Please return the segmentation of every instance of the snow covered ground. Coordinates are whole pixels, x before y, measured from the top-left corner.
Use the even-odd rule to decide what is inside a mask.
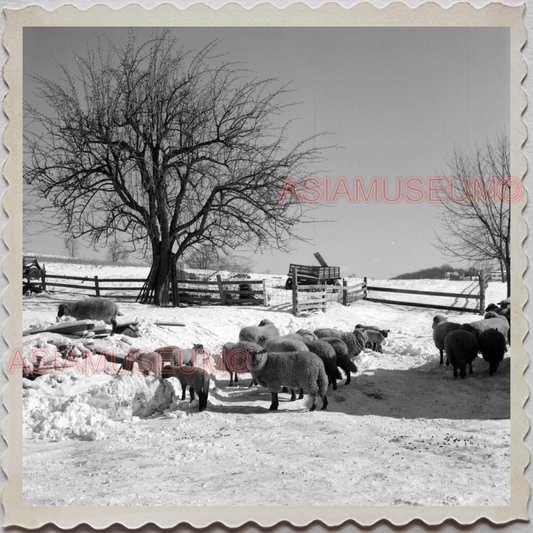
[[[170,344],[187,348],[200,341],[215,360],[224,342],[237,341],[240,328],[270,318],[284,334],[303,328],[333,327],[348,331],[358,323],[375,324],[391,331],[381,354],[367,349],[355,359],[359,371],[349,386],[340,381],[337,392],[330,389],[328,410],[309,412],[309,398],[289,403],[289,394],[280,394],[280,410],[269,413],[270,393],[262,387],[248,388],[251,376],[244,374],[236,387],[228,387],[229,374],[217,371],[212,380],[207,410],[199,414],[197,402],[182,401],[178,380],[132,374],[117,376],[113,366],[93,357],[97,368],[74,368],[23,382],[24,433],[23,505],[480,505],[501,506],[510,504],[510,352],[493,377],[481,356],[473,364],[474,374],[455,380],[451,367],[439,366],[439,356],[432,339],[432,318],[438,311],[461,323],[480,319],[479,315],[359,301],[347,307],[329,301],[327,313],[311,312],[297,318],[279,306],[158,308],[119,300],[122,321],[138,319],[141,337],[125,339],[134,346],[152,349]],[[59,300],[72,298],[64,292],[24,297],[23,328],[54,323]],[[48,273],[141,279],[148,274],[148,267],[98,267],[47,263]],[[422,281],[394,281],[395,286],[447,292],[473,292],[476,282]],[[490,283],[486,303],[505,299],[505,284]],[[285,282],[270,275],[269,292],[272,299],[288,298],[288,292],[274,287]],[[44,334],[25,344],[25,353],[36,347],[50,349]],[[119,354],[131,346],[117,335],[110,340]],[[182,322],[186,327],[158,326],[155,322]],[[417,301],[436,302],[433,296],[419,296]],[[370,285],[392,285],[391,281],[371,281]]]

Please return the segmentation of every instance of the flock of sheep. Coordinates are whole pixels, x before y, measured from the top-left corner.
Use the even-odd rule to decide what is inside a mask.
[[[440,364],[443,365],[443,354],[445,350],[447,358],[446,365],[453,365],[454,375],[456,379],[458,368],[462,379],[466,376],[466,365],[472,375],[472,363],[480,352],[485,360],[489,363],[490,375],[495,373],[506,352],[506,345],[510,340],[510,297],[497,305],[492,303],[487,307],[484,319],[465,324],[460,324],[448,321],[446,317],[439,315],[435,316],[433,322],[433,338],[436,346],[440,352]]]
[[[228,342],[223,346],[222,359],[225,367],[230,373],[229,387],[238,381],[238,373],[250,372],[252,376],[252,383],[270,389],[272,400],[269,410],[278,410],[278,393],[291,388],[291,401],[296,399],[297,390],[301,399],[306,392],[312,399],[311,411],[316,409],[318,396],[322,401],[322,410],[327,408],[327,387],[337,388],[337,380],[343,379],[340,369],[346,374],[346,386],[351,382],[351,374],[358,372],[354,360],[366,347],[382,353],[382,344],[390,330],[383,330],[376,326],[357,324],[352,332],[344,332],[332,329],[301,330],[282,336],[277,327],[267,318],[257,325],[241,328],[237,342]],[[510,298],[497,305],[492,304],[487,307],[484,319],[466,324],[451,322],[441,315],[435,316],[433,322],[433,339],[440,352],[440,365],[446,352],[446,365],[453,365],[455,378],[459,368],[462,379],[466,376],[466,366],[470,364],[470,371],[479,351],[490,366],[490,375],[495,372],[505,353],[507,342],[510,338]],[[205,365],[198,364],[197,355],[206,353],[200,343],[189,349],[182,349],[177,346],[168,346],[152,351],[131,349],[120,368],[131,371],[135,362],[141,372],[155,370],[165,378],[176,377],[181,384],[183,401],[188,386],[192,402],[198,394],[200,411],[206,409],[211,375]],[[90,298],[82,301],[59,305],[58,316],[71,316],[77,319],[94,319],[112,323],[115,330],[118,308],[112,301],[99,298]]]

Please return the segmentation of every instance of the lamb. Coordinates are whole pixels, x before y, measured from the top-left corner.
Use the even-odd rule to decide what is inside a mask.
[[[336,362],[337,366],[341,368],[345,372],[347,377],[345,384],[348,385],[351,381],[351,376],[350,372],[357,373],[357,367],[354,362],[350,359],[349,354],[348,347],[345,342],[337,337],[324,337],[319,339],[322,341],[327,342],[334,348],[336,355]]]
[[[187,364],[188,365],[192,364],[195,365],[197,355],[203,353],[204,347],[202,344],[194,344],[192,348],[184,349],[180,348],[177,346],[169,346],[158,348],[154,351],[160,354],[162,362],[177,365]]]
[[[278,395],[283,385],[293,389],[302,389],[312,397],[312,405],[310,411],[315,411],[317,404],[317,396],[322,397],[322,410],[326,409],[328,402],[326,394],[327,388],[327,377],[322,360],[315,354],[309,351],[281,353],[269,352],[257,344],[251,343],[246,343],[246,348],[250,354],[252,363],[251,372],[259,384],[269,389],[272,396],[272,401],[269,410],[277,410],[279,405]]]
[[[184,364],[182,365],[168,365],[164,367],[163,378],[176,377],[180,382],[182,389],[182,395],[181,400],[185,400],[186,396],[186,387],[189,386],[190,398],[191,402],[195,400],[194,393],[196,392],[199,399],[199,412],[203,411],[207,406],[207,401],[209,392],[210,378],[210,374],[203,369]]]
[[[503,359],[506,349],[506,342],[504,337],[501,332],[494,328],[491,328],[481,333],[477,339],[478,343],[478,347],[484,359],[489,363],[490,375],[493,375],[496,371],[500,363]]]
[[[340,339],[348,346],[348,353],[350,358],[355,357],[360,354],[365,347],[368,340],[368,337],[366,332],[360,329],[352,333],[350,332],[344,332],[337,330],[328,328],[316,329],[315,333],[319,339],[326,337],[335,337]]]
[[[87,319],[96,320],[101,320],[112,325],[112,335],[117,327],[116,317],[119,313],[117,305],[113,301],[103,298],[95,297],[71,302],[64,302],[60,304],[58,308],[57,317],[70,316],[78,320],[83,320]]]
[[[455,379],[457,376],[457,369],[460,369],[461,378],[466,377],[466,365],[469,365],[469,373],[473,374],[472,363],[477,357],[478,349],[478,342],[475,335],[462,329],[458,329],[449,333],[445,339],[445,349],[448,359],[453,366]]]
[[[445,316],[441,315],[436,315],[433,319],[433,339],[436,346],[440,353],[440,365],[444,364],[443,363],[443,355],[445,343],[445,339],[448,334],[452,331],[454,331],[460,328],[461,324],[453,322],[449,322]],[[447,358],[446,363],[446,367],[451,363]]]
[[[232,386],[236,383],[238,383],[238,373],[248,372],[250,370],[251,362],[250,357],[245,347],[247,345],[247,341],[240,341],[236,343],[229,342],[223,345],[223,361],[224,367],[230,374],[230,381],[228,386]],[[253,378],[248,388],[249,388],[253,385],[257,385],[257,381]]]
[[[204,348],[202,344],[195,344],[191,349],[182,349],[176,346],[168,346],[151,351],[144,349],[131,349],[124,360],[120,370],[132,371],[134,362],[137,364],[141,373],[146,374],[151,371],[160,375],[162,366],[166,363],[179,366],[184,364],[196,367],[198,363],[196,359],[197,354],[203,352]]]
[[[387,338],[390,330],[383,330],[376,326],[371,325],[367,326],[361,324],[357,324],[354,331],[363,331],[367,334],[368,339],[365,346],[371,349],[380,353],[383,353],[382,347],[381,345],[385,338]]]
[[[337,385],[335,381],[343,379],[337,366],[337,355],[332,345],[324,341],[318,340],[305,340],[305,344],[309,350],[317,355],[322,359],[328,379],[328,383],[332,385],[333,389],[337,391]]]
[[[268,319],[263,319],[258,326],[248,326],[241,329],[239,335],[239,341],[247,341],[255,343],[259,343],[259,341],[265,342],[271,338],[279,337],[280,333],[277,327]]]
[[[473,334],[477,337],[484,331],[494,328],[501,332],[505,339],[508,339],[509,327],[509,323],[505,317],[492,312],[488,312],[483,320],[476,321],[462,325],[461,329],[469,332]]]

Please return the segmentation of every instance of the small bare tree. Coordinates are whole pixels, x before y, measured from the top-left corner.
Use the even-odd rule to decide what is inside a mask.
[[[130,250],[125,247],[123,243],[122,243],[115,237],[108,243],[108,252],[110,260],[114,263],[116,263],[126,258],[129,254]]]
[[[507,135],[500,135],[492,142],[488,140],[470,154],[456,147],[447,161],[449,176],[443,196],[441,218],[447,235],[438,237],[439,247],[452,256],[467,260],[472,264],[483,265],[496,263],[502,271],[502,277],[507,283],[507,294],[510,295],[510,200],[512,196],[509,189],[510,167],[510,147]]]
[[[77,72],[63,66],[62,76],[54,79],[36,77],[40,98],[48,105],[40,107],[26,106],[25,148],[29,162],[24,169],[24,179],[40,196],[49,200],[57,223],[77,237],[86,236],[95,244],[107,241],[117,233],[127,234],[134,249],[150,247],[152,259],[152,269],[144,297],[159,306],[169,303],[169,284],[172,265],[189,249],[205,242],[221,250],[232,250],[243,244],[287,250],[302,216],[305,204],[278,200],[286,178],[301,179],[308,173],[307,164],[316,162],[319,151],[303,140],[289,146],[286,138],[287,86],[277,86],[276,80],[259,80],[236,64],[223,62],[215,53],[216,42],[196,53],[184,51],[167,31],[153,33],[148,41],[139,44],[132,28],[127,42],[120,46],[103,43],[83,57],[76,57]]]

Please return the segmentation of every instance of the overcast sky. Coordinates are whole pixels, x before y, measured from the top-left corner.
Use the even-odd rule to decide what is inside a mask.
[[[428,201],[428,178],[446,173],[445,160],[455,145],[466,149],[509,130],[509,30],[505,28],[174,28],[175,33],[185,48],[199,49],[214,39],[220,39],[219,50],[228,54],[227,59],[243,62],[261,78],[278,77],[281,83],[291,82],[294,101],[302,102],[288,112],[287,118],[299,118],[290,129],[289,143],[324,131],[331,135],[323,142],[339,146],[324,153],[325,159],[316,175],[323,197],[328,176],[332,195],[341,177],[345,179],[349,191],[327,207],[315,206],[313,212],[316,220],[329,219],[327,223],[313,223],[302,227],[300,232],[311,244],[294,243],[293,253],[267,252],[262,255],[250,253],[257,272],[287,273],[289,263],[318,264],[312,254],[318,250],[331,266],[341,266],[341,274],[384,278],[449,262],[435,247],[434,231],[439,231],[438,205]],[[120,41],[127,30],[110,28],[24,28],[24,97],[35,103],[31,72],[54,78],[58,61],[74,69],[76,55],[83,55],[99,35]],[[24,252],[66,254],[60,233],[32,236],[36,228],[24,225]],[[368,188],[374,176],[380,179],[378,202],[353,199],[355,177]],[[423,191],[423,199],[417,204],[405,199],[407,179],[419,176],[416,187]],[[383,177],[388,185],[388,197],[395,197],[401,184],[401,201],[394,203],[385,203],[381,187]],[[107,256],[106,250],[95,252],[81,247],[80,254],[88,257]],[[411,198],[421,196],[410,191]]]

